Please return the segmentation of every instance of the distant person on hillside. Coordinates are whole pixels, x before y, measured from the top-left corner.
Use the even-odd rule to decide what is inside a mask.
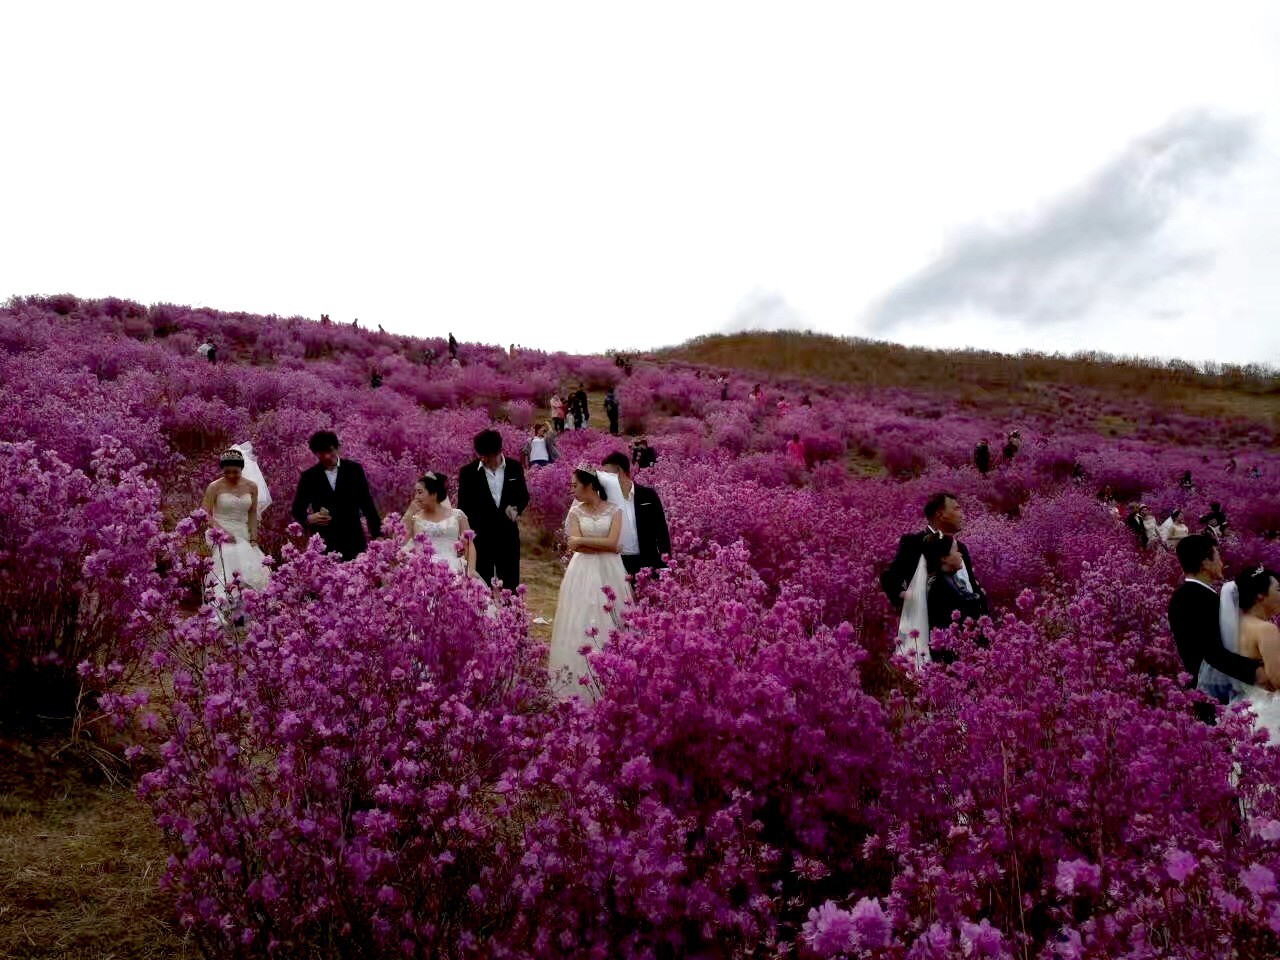
[[[800,405],[805,407],[812,408],[812,402],[809,394],[806,393],[801,396]]]
[[[1074,461],[1071,473],[1071,481],[1077,486],[1084,484],[1088,477],[1087,472],[1082,463],[1078,460]]]
[[[761,384],[756,383],[753,387],[749,394],[749,399],[755,402],[761,402],[763,399],[763,393]]]
[[[1251,478],[1255,480],[1261,479],[1262,475],[1261,470],[1259,466],[1255,464],[1251,469],[1250,474]]]
[[[1174,509],[1159,527],[1159,536],[1164,545],[1171,549],[1176,548],[1177,543],[1190,534],[1188,526],[1182,522],[1182,509]]]
[[[1213,537],[1216,542],[1221,542],[1226,535],[1229,524],[1228,519],[1220,503],[1215,501],[1210,504],[1211,509],[1208,513],[1200,517],[1200,522],[1206,533]]]
[[[637,468],[648,468],[655,465],[657,458],[657,453],[649,444],[646,437],[640,437],[633,443],[632,452],[632,461]]]
[[[310,535],[319,534],[329,551],[339,553],[344,561],[349,561],[364,551],[368,545],[361,519],[362,515],[367,522],[370,536],[376,538],[381,535],[381,519],[370,491],[365,472],[358,462],[341,458],[338,436],[330,431],[317,431],[309,439],[309,448],[317,460],[316,464],[301,474],[290,514]]]
[[[211,339],[207,339],[196,348],[197,354],[203,357],[210,363],[216,363],[216,347]]]
[[[528,467],[545,467],[559,460],[559,453],[556,443],[555,435],[546,421],[540,421],[534,425],[533,431],[522,452],[522,457]]]
[[[790,404],[786,399],[784,395],[777,400],[776,409],[779,415],[784,415],[790,411]]]
[[[371,372],[370,381],[371,388],[375,389],[380,388],[383,384],[383,378],[380,372],[376,370]]]
[[[451,357],[449,364],[452,369],[462,369],[462,364],[459,358],[456,355]]]
[[[619,433],[619,426],[620,406],[614,389],[612,386],[608,388],[604,401],[604,408],[609,424],[609,432],[616,437]]]
[[[661,499],[654,488],[634,483],[631,476],[631,463],[624,453],[614,452],[604,458],[598,476],[605,488],[608,500],[623,509],[623,524],[619,547],[625,569],[632,576],[642,569],[662,569],[666,567],[665,558],[671,554],[670,534]]]
[[[488,429],[475,436],[474,447],[477,457],[461,470],[458,485],[458,503],[475,531],[476,572],[486,584],[492,584],[495,578],[508,590],[515,591],[520,583],[520,542],[518,518],[528,505],[529,497],[524,471],[519,461],[505,456],[502,451],[502,437],[496,430]]]
[[[1002,450],[1004,460],[1007,462],[1013,460],[1019,451],[1021,444],[1021,436],[1019,430],[1014,430],[1008,436]]]
[[[788,465],[802,469],[807,468],[807,455],[805,446],[798,432],[792,434],[791,438],[785,445],[785,457]]]
[[[322,314],[320,318],[320,322],[322,326],[327,326],[331,325],[331,321],[328,314]]]
[[[1234,474],[1238,468],[1237,458],[1231,457],[1228,461],[1226,468],[1226,472],[1229,474]]]
[[[571,396],[570,401],[570,414],[574,421],[574,430],[581,430],[589,421],[588,395],[581,383]]]
[[[985,475],[990,471],[991,465],[991,453],[988,439],[984,438],[976,446],[974,452],[974,463],[979,472]]]
[[[1186,470],[1180,478],[1179,483],[1180,488],[1185,492],[1194,492],[1195,486],[1190,469]]]
[[[553,428],[557,434],[564,432],[568,410],[568,406],[563,398],[558,391],[553,393],[549,401],[549,406],[551,411]]]
[[[457,356],[458,344],[453,334],[450,332],[448,335],[448,351],[451,358],[456,358]]]
[[[728,377],[723,374],[717,377],[717,383],[720,389],[720,397],[721,401],[727,401],[729,398],[729,388],[730,382]]]

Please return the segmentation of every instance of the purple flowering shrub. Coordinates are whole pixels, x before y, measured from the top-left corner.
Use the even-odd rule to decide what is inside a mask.
[[[607,359],[460,344],[461,369],[447,365],[445,343],[304,321],[64,296],[16,300],[0,311],[0,594],[5,599],[0,684],[23,689],[37,667],[69,696],[82,684],[117,717],[174,856],[168,873],[185,922],[209,955],[481,956],[1018,958],[1275,956],[1280,833],[1277,751],[1249,738],[1245,717],[1227,714],[1214,728],[1197,721],[1164,620],[1169,592],[1181,575],[1169,550],[1143,549],[1097,498],[1100,488],[1196,519],[1219,500],[1233,519],[1224,548],[1229,573],[1260,562],[1280,565],[1280,478],[1268,428],[1149,411],[1062,388],[1060,417],[981,418],[938,397],[734,376],[728,401],[713,377],[687,366],[638,362],[628,377]],[[550,393],[582,383],[594,391],[616,382],[625,430],[646,431],[659,461],[635,476],[660,491],[672,527],[674,569],[641,585],[623,628],[593,660],[595,704],[556,704],[520,600],[491,609],[484,593],[384,540],[354,564],[333,564],[289,531],[288,502],[312,430],[331,427],[365,469],[390,537],[422,471],[456,472],[472,458],[471,437],[494,420],[513,456]],[[898,618],[876,581],[902,533],[922,527],[921,504],[938,489],[955,492],[966,509],[964,537],[993,606],[991,620],[934,635],[959,660],[912,674],[890,656]],[[252,440],[276,502],[263,517],[262,542],[277,564],[270,587],[245,599],[246,626],[225,628],[192,604],[208,560],[193,554],[196,508],[223,445]],[[619,449],[594,402],[592,428],[560,436],[560,462],[529,473],[528,532],[550,543],[564,524],[571,468]],[[972,467],[973,444],[990,437],[996,462],[986,477]],[[787,463],[783,444],[798,432],[810,464]],[[1236,471],[1202,437],[1231,437]],[[1010,461],[999,450],[1014,425],[1024,445]],[[193,353],[210,336],[220,349],[214,366]],[[744,396],[761,379],[764,403]]]
[[[139,787],[177,851],[167,872],[183,921],[211,955],[241,957],[309,952],[342,942],[351,956],[481,955],[480,944],[511,921],[522,822],[540,811],[547,787],[525,770],[553,721],[540,649],[528,638],[527,615],[518,601],[489,610],[486,590],[475,581],[460,581],[430,559],[428,547],[407,557],[385,540],[353,563],[341,564],[319,552],[318,542],[303,552],[288,546],[267,590],[244,597],[248,628],[223,628],[206,612],[179,621],[153,653],[152,664],[168,678],[160,690],[117,695],[110,703],[121,723],[132,716],[141,732],[130,757],[146,770]],[[145,608],[149,620],[167,623],[174,615],[172,598],[154,594]]]
[[[163,545],[159,489],[114,439],[106,436],[92,455],[88,473],[73,468],[51,453],[38,453],[33,443],[0,443],[0,720],[29,721],[37,715],[70,720],[82,687],[76,671],[87,662],[98,669],[86,673],[86,692],[93,693],[135,663],[146,633],[132,615],[142,596],[162,585],[156,562]]]

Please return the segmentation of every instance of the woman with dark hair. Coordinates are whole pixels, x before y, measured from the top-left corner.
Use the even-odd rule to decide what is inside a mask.
[[[620,555],[622,516],[620,509],[607,501],[604,487],[595,471],[580,466],[573,472],[572,491],[575,501],[568,514],[566,528],[571,558],[562,581],[556,609],[549,658],[549,668],[553,685],[559,696],[594,696],[584,683],[592,674],[583,649],[602,649],[608,639],[609,631],[621,624],[621,607],[632,598],[626,571]]]
[[[411,549],[420,537],[430,540],[434,553],[433,559],[447,565],[454,571],[474,576],[476,569],[476,556],[473,542],[463,536],[470,529],[466,515],[460,510],[452,507],[448,498],[446,476],[440,473],[427,472],[416,483],[414,496],[404,515],[405,547]],[[464,546],[460,556],[458,548],[460,543]]]
[[[965,586],[954,575],[965,567],[957,541],[952,536],[942,536],[925,541],[923,553],[927,578],[927,604],[930,629],[947,629],[952,623],[954,614],[958,612],[962,620],[971,618],[976,620],[989,613],[988,600],[980,585]]]
[[[258,526],[261,512],[270,504],[270,494],[265,492],[265,484],[249,478],[248,473],[262,480],[252,456],[246,457],[245,450],[253,451],[251,445],[245,444],[225,450],[219,458],[220,477],[207,487],[203,500],[203,507],[208,515],[210,528],[218,530],[226,536],[211,539],[225,541],[212,543],[214,567],[210,584],[215,601],[224,601],[228,595],[228,589],[235,580],[244,587],[259,589],[266,585],[269,570],[263,565],[264,555],[258,544]]]
[[[1280,612],[1280,575],[1260,566],[1235,579],[1239,608],[1239,651],[1242,656],[1261,661],[1269,686],[1280,689],[1280,630],[1273,621]],[[1267,732],[1273,744],[1280,745],[1280,697],[1274,690],[1266,690],[1254,685],[1243,685],[1241,697],[1253,711],[1255,726]]]

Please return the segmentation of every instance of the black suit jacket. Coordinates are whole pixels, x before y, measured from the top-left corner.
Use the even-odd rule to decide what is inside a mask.
[[[476,533],[476,550],[488,549],[503,544],[514,543],[518,551],[519,537],[518,526],[505,515],[507,506],[514,506],[518,514],[526,510],[529,500],[524,471],[519,461],[505,456],[504,481],[500,502],[495,506],[481,460],[474,460],[465,466],[459,475],[458,494],[458,508],[465,513],[472,528]]]
[[[1215,591],[1198,582],[1185,581],[1174,592],[1169,603],[1168,620],[1180,658],[1186,671],[1190,674],[1192,687],[1196,684],[1202,662],[1207,662],[1222,673],[1246,684],[1253,684],[1260,662],[1228,651],[1222,646],[1219,617],[1219,597]]]
[[[323,467],[318,463],[301,474],[290,514],[310,534],[318,533],[324,541],[327,549],[337,552],[348,560],[364,551],[367,543],[361,520],[362,513],[368,524],[370,534],[376,538],[381,534],[381,519],[370,492],[366,476],[360,464],[352,460],[340,459],[336,487],[331,487]],[[311,526],[307,521],[308,514],[318,512],[322,507],[330,510],[331,522],[326,526]]]
[[[633,484],[633,500],[635,510],[640,562],[643,567],[666,568],[662,557],[671,553],[670,535],[663,506],[657,491],[651,487]]]
[[[896,554],[889,566],[882,574],[880,580],[882,589],[895,609],[901,610],[903,604],[901,595],[906,590],[915,574],[918,563],[923,552],[923,545],[930,531],[926,529],[915,533],[907,534],[901,537]],[[959,543],[959,548],[970,583],[976,592],[981,592],[981,588],[974,573],[970,556],[967,548],[963,543]]]

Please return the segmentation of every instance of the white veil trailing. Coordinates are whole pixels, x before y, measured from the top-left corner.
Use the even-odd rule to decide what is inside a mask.
[[[233,445],[230,449],[238,450],[244,458],[245,464],[241,475],[257,486],[258,494],[256,511],[259,521],[264,512],[272,504],[272,499],[264,477],[254,455],[252,442],[244,442]]]
[[[1241,613],[1239,607],[1239,594],[1238,587],[1235,581],[1227,581],[1223,586],[1220,593],[1219,614],[1220,631],[1223,647],[1230,652],[1239,654],[1239,633]]]
[[[915,573],[904,596],[904,604],[899,626],[896,653],[912,659],[916,670],[921,669],[930,656],[929,637],[930,633],[927,602],[927,575],[923,554],[918,562]]]

